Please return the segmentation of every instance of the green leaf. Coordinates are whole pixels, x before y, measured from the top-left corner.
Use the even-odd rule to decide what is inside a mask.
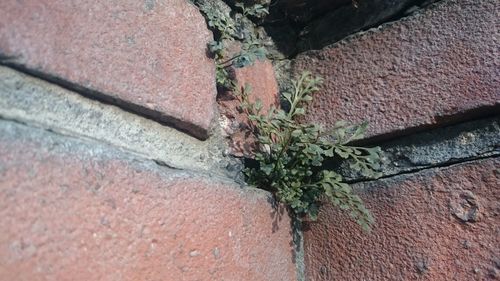
[[[283,94],[282,92],[282,96],[291,104],[292,103],[291,100],[291,93],[285,92]]]
[[[309,101],[307,102],[312,101],[312,96],[308,95],[307,95],[303,97],[303,101]]]
[[[311,161],[311,165],[318,167],[322,165],[322,162],[317,160],[318,159],[314,159]]]
[[[305,109],[303,108],[297,108],[294,113],[296,115],[304,115],[305,113]]]
[[[260,168],[265,174],[269,176],[273,170],[274,166],[270,164],[266,165],[262,165]]]
[[[291,134],[291,136],[296,137],[300,137],[298,136],[302,135],[302,131],[297,129],[298,130],[294,130]]]
[[[267,51],[262,47],[255,49],[253,53],[254,53],[255,57],[259,60],[263,60],[266,59]]]
[[[252,65],[254,63],[255,59],[255,58],[252,54],[246,53],[242,54],[240,54],[239,57],[235,58],[233,62],[233,66],[237,68],[241,68]]]
[[[334,155],[333,151],[333,147],[330,148],[326,150],[324,150],[324,155],[328,157],[333,157]]]
[[[245,92],[243,93],[247,93],[247,94],[252,92],[252,87],[249,83],[245,83],[243,91]]]
[[[210,41],[212,42],[208,43],[208,47],[210,52],[215,54],[218,53],[224,49],[224,46],[222,42],[220,41]]]
[[[336,154],[345,159],[349,158],[349,154],[338,148],[335,148],[334,150]]]
[[[350,141],[357,140],[358,140],[364,137],[364,133],[366,132],[368,124],[368,122],[365,122],[357,126],[356,130],[350,139]]]
[[[258,111],[259,111],[263,108],[262,101],[259,99],[257,99],[254,105],[255,109]]]

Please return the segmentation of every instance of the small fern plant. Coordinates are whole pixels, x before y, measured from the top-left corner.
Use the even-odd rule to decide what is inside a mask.
[[[253,65],[258,60],[264,60],[267,55],[267,51],[255,30],[244,30],[244,26],[243,21],[245,17],[250,16],[257,18],[262,18],[268,14],[268,7],[258,4],[248,7],[241,2],[236,2],[235,6],[242,12],[232,15],[229,11],[225,11],[211,1],[203,0],[196,0],[195,3],[206,18],[208,26],[214,33],[214,40],[208,44],[208,50],[214,55],[216,63],[216,82],[218,86],[231,90],[235,87],[234,82],[230,76],[229,71],[229,67],[241,68]],[[241,51],[237,54],[229,58],[225,57],[226,48],[225,44],[232,41],[237,41],[241,42]]]
[[[239,95],[241,102],[241,109],[248,114],[250,131],[255,135],[258,149],[255,153],[256,167],[245,169],[248,183],[274,192],[278,200],[288,205],[299,216],[308,215],[312,220],[316,220],[321,202],[321,198],[324,194],[333,205],[349,211],[350,216],[365,230],[369,230],[374,220],[358,195],[354,194],[351,187],[344,182],[340,173],[322,168],[325,158],[339,158],[348,161],[350,167],[363,175],[371,177],[381,176],[376,172],[379,168],[380,148],[367,148],[348,145],[353,141],[360,139],[367,127],[367,123],[357,126],[346,126],[345,122],[338,122],[332,130],[324,130],[320,125],[303,123],[301,117],[306,114],[306,105],[311,102],[315,93],[322,82],[322,78],[314,77],[309,72],[305,72],[297,79],[292,81],[292,91],[283,93],[283,98],[289,107],[288,111],[272,107],[263,115],[261,101],[249,102],[249,88],[240,89]]]

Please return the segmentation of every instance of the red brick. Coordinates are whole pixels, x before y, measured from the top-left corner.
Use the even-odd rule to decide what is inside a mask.
[[[161,120],[201,138],[206,138],[214,113],[216,92],[214,62],[206,56],[206,45],[212,38],[204,19],[195,6],[184,0],[156,1],[152,0],[138,1],[127,0],[116,2],[94,0],[90,1],[24,1],[6,0],[0,2],[0,54],[11,58],[9,62],[99,93],[105,99],[118,103],[135,111]]]
[[[271,105],[278,105],[278,97],[279,91],[272,63],[266,59],[264,60],[258,60],[251,66],[235,69],[235,80],[240,87],[244,87],[247,83],[251,88],[250,97],[251,101],[261,100],[264,110],[268,110]]]
[[[93,143],[87,144],[5,122],[0,122],[0,252],[0,280],[164,280],[168,281],[221,280],[263,280],[295,280],[290,221],[285,212],[273,210],[267,192],[240,187],[231,182],[160,168],[155,163],[130,158],[122,153]]]
[[[314,73],[325,78],[323,90],[317,95],[310,111],[309,121],[316,122],[330,126],[340,119],[357,123],[366,120],[370,122],[369,136],[394,134],[407,129],[415,129],[442,124],[468,118],[470,114],[483,114],[486,108],[498,107],[500,100],[499,84],[500,70],[498,43],[495,38],[499,35],[498,26],[498,5],[495,1],[485,0],[451,0],[444,1],[420,13],[353,37],[318,51],[310,51],[299,55],[294,64],[294,71],[310,70]]]
[[[242,68],[231,68],[230,70],[239,89],[244,88],[247,84],[252,90],[248,93],[251,103],[260,100],[263,106],[263,113],[267,111],[272,106],[279,106],[279,90],[272,63],[267,59],[263,60],[257,60],[253,65]],[[220,95],[218,102],[220,111],[223,116],[222,128],[226,133],[229,138],[229,146],[232,154],[236,156],[252,156],[255,143],[253,139],[248,134],[247,126],[248,120],[245,114],[241,112],[240,108],[241,102],[235,98],[233,93],[227,92]],[[240,45],[232,43],[229,48],[229,57],[237,55],[240,50]]]
[[[317,222],[307,224],[309,229],[304,233],[306,272],[310,281],[329,280],[444,280],[491,280],[498,278],[500,245],[499,233],[500,219],[500,158],[472,162],[440,169],[425,170],[415,174],[395,177],[364,184],[357,184],[355,188],[375,216],[376,222],[371,233],[365,233],[343,213],[328,205],[324,205]]]

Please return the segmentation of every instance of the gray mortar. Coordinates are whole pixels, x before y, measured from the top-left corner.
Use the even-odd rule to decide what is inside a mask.
[[[305,281],[305,273],[306,269],[305,269],[304,246],[304,239],[302,223],[301,219],[296,217],[292,217],[292,231],[294,247],[295,260],[297,279],[297,281]]]
[[[408,173],[433,167],[444,166],[469,160],[495,156],[500,155],[500,116],[469,122],[447,127],[435,129],[428,131],[400,138],[380,144],[380,146],[384,152],[381,170],[384,176],[390,176],[403,173]],[[353,181],[365,180],[365,178],[345,172],[346,180]],[[345,167],[343,171],[349,171]]]
[[[92,139],[103,142],[156,161],[167,166],[180,169],[203,171],[232,177],[238,172],[238,162],[225,156],[225,150],[219,136],[215,134],[205,142],[149,119],[130,113],[112,105],[107,105],[87,98],[58,86],[24,74],[6,67],[0,67],[0,117],[48,129],[61,134]]]
[[[194,171],[173,169],[158,165],[154,160],[148,159],[110,145],[94,140],[61,135],[42,128],[38,128],[12,121],[0,119],[0,141],[11,145],[24,145],[28,144],[36,146],[37,150],[32,157],[43,157],[44,159],[49,155],[53,155],[77,158],[85,162],[87,160],[93,163],[98,163],[98,161],[112,161],[116,160],[121,161],[140,171],[149,171],[162,176],[163,179],[173,180],[180,179],[191,179],[195,178],[202,181],[227,185],[252,196],[260,196],[268,198],[272,198],[270,193],[264,190],[238,184],[229,178],[212,173],[206,173]],[[0,161],[0,175],[2,171],[2,164]],[[9,164],[15,163],[16,159],[11,160],[15,162]]]

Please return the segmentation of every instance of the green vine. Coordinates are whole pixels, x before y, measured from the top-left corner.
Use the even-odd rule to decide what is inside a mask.
[[[317,217],[319,208],[321,204],[321,196],[325,195],[333,205],[349,211],[350,216],[364,229],[368,230],[374,219],[363,203],[359,196],[353,193],[352,189],[337,172],[323,168],[323,161],[327,158],[338,158],[349,161],[350,168],[370,177],[379,177],[378,169],[381,151],[379,147],[367,148],[348,145],[353,141],[361,139],[367,127],[366,123],[356,126],[346,126],[346,122],[338,122],[332,130],[326,130],[315,124],[305,124],[299,121],[306,112],[306,105],[312,101],[312,94],[318,90],[323,80],[306,72],[292,82],[292,91],[283,93],[283,97],[289,108],[288,112],[273,107],[266,113],[262,114],[262,105],[260,101],[253,103],[249,102],[249,94],[250,88],[246,87],[239,92],[242,110],[247,113],[250,121],[250,130],[258,141],[258,149],[255,154],[255,160],[259,163],[258,167],[245,169],[245,173],[247,177],[248,183],[273,191],[281,202],[285,203],[298,215],[307,215],[314,221]]]

